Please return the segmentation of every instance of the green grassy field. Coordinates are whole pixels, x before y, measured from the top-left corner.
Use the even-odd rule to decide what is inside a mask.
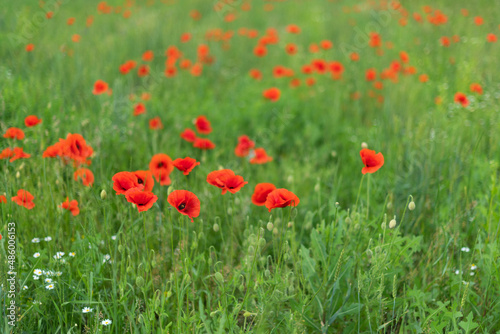
[[[500,150],[498,58],[499,54],[500,3],[488,1],[393,2],[389,1],[110,1],[106,4],[74,0],[10,1],[0,6],[0,132],[5,135],[11,127],[23,129],[25,139],[0,138],[0,194],[6,197],[0,205],[1,300],[0,333],[500,333],[499,162]],[[161,152],[173,159],[191,157],[200,162],[187,177],[174,168],[169,186],[156,182],[152,191],[158,200],[142,213],[114,190],[114,174],[149,169],[152,157]],[[93,151],[84,166],[58,157],[42,157],[45,151],[69,134],[81,134]],[[269,210],[250,201],[256,184],[269,183],[292,192],[301,200],[297,205]],[[213,150],[198,149],[179,136],[202,114],[211,122],[211,134],[196,134],[216,144]],[[228,168],[248,182],[238,192],[224,194],[206,181],[208,173]],[[174,190],[189,190],[200,200],[200,212],[193,222],[166,201]],[[246,158],[234,155],[239,136],[246,135],[274,159],[264,164],[252,164],[253,149]],[[384,165],[374,173],[362,174],[361,146],[383,153]],[[96,177],[91,187],[73,178],[76,168],[87,167]],[[21,188],[34,195],[31,210],[12,200]],[[30,157],[12,161],[6,150],[21,146]],[[78,201],[79,212],[76,216],[60,207],[66,199]],[[275,86],[281,92],[277,102],[263,97],[264,91]],[[98,79],[110,86],[104,94],[92,94]],[[35,114],[43,123],[27,128],[24,118]],[[132,59],[137,66],[124,75],[119,67]],[[151,130],[149,121],[158,116],[164,128]],[[134,117],[134,107],[142,102],[147,112]],[[329,69],[333,60],[342,63],[343,73]],[[278,78],[276,65],[294,71]],[[261,58],[253,53],[259,44],[268,52]],[[376,69],[374,81],[366,80],[367,69]],[[456,101],[457,93],[466,94],[466,106]],[[147,64],[149,74],[140,77],[138,69]],[[249,74],[254,68],[263,76],[259,81]],[[155,55],[151,61],[142,59],[148,49]],[[295,54],[286,53],[291,42],[297,49]],[[136,184],[140,196],[152,195]],[[290,24],[300,28],[300,33],[290,33]],[[332,42],[332,48],[322,48],[324,39]],[[184,33],[191,33],[189,41],[180,41]],[[320,59],[329,67],[322,74]],[[474,82],[482,88],[471,91]]]

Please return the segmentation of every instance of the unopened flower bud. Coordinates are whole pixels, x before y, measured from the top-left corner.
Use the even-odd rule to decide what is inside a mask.
[[[104,200],[106,199],[107,195],[107,193],[105,189],[103,189],[100,194],[101,199]]]
[[[396,220],[394,216],[394,220],[393,218],[389,223],[389,228],[393,229],[396,225]]]
[[[137,277],[136,278],[135,282],[137,286],[137,287],[141,288],[144,284],[144,280],[143,277],[139,276]]]
[[[216,222],[213,226],[213,230],[216,232],[220,231],[219,230],[219,226]]]
[[[361,144],[361,148],[364,149],[368,148],[368,144],[366,142],[362,142]]]
[[[288,228],[291,228],[293,226],[293,222],[288,222],[288,226],[287,224]]]
[[[274,224],[272,222],[268,222],[267,225],[267,229],[270,231],[272,231],[274,227]]]
[[[408,206],[408,208],[411,212],[412,211],[415,209],[415,203],[412,201],[411,201]]]
[[[225,283],[224,282],[224,278],[223,276],[220,272],[216,272],[215,275],[215,277],[216,281],[220,283],[221,284]]]

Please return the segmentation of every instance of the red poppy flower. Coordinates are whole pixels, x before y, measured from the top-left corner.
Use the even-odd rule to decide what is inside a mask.
[[[371,81],[375,80],[376,76],[376,73],[374,69],[370,69],[366,71],[365,77],[367,81]]]
[[[85,139],[79,134],[68,134],[67,138],[60,144],[62,150],[61,154],[65,157],[73,160],[76,165],[85,163],[90,165],[90,160],[86,160],[93,154],[93,148],[86,144]]]
[[[80,210],[78,207],[78,202],[75,200],[71,200],[70,202],[68,198],[66,198],[66,201],[61,204],[60,207],[69,211],[70,211],[73,216],[75,216],[79,214]]]
[[[480,95],[484,94],[483,93],[483,90],[480,84],[476,83],[472,83],[470,86],[470,90],[473,92],[475,92],[479,94]]]
[[[130,60],[124,63],[125,64],[120,65],[120,72],[125,75],[126,74],[130,71],[136,67],[136,62],[132,60]]]
[[[86,168],[78,168],[74,173],[73,177],[75,181],[78,181],[78,179],[81,179],[83,185],[86,186],[92,186],[94,182],[94,176],[92,171]]]
[[[0,195],[0,203],[7,203],[7,199],[5,195]],[[1,241],[1,237],[0,239]]]
[[[290,87],[295,88],[300,86],[301,84],[301,82],[299,78],[295,78],[290,81]]]
[[[258,206],[264,206],[268,195],[270,193],[277,188],[274,185],[270,183],[260,183],[255,186],[254,192],[251,198],[253,204],[257,205]]]
[[[185,129],[181,134],[180,137],[188,142],[194,142],[196,139],[196,134],[193,130],[189,129]]]
[[[73,25],[75,21],[75,18],[74,17],[70,17],[69,19],[68,17],[67,24],[68,25]]]
[[[444,36],[442,37],[441,37],[440,41],[442,46],[447,47],[450,45],[450,41],[448,37]]]
[[[149,125],[150,129],[155,130],[163,129],[163,125],[160,118],[159,117],[155,117],[151,119],[150,118]]]
[[[42,120],[38,118],[38,117],[34,115],[30,115],[25,118],[25,125],[28,127],[32,127],[37,125],[42,122]]]
[[[160,185],[170,185],[171,181],[169,175],[173,171],[174,167],[172,160],[168,155],[161,153],[153,156],[149,164],[149,169],[158,182],[160,182]]]
[[[307,64],[303,66],[302,67],[302,72],[305,74],[311,74],[313,71],[313,66],[308,64]]]
[[[116,195],[125,194],[129,190],[133,188],[138,188],[141,192],[144,188],[144,185],[140,184],[138,178],[135,173],[125,171],[121,172],[115,174],[112,178],[113,184],[113,190],[116,190]]]
[[[483,18],[479,16],[478,16],[474,18],[474,23],[479,26],[480,24],[481,26],[484,22]]]
[[[149,66],[147,65],[143,65],[138,68],[138,72],[137,72],[139,77],[143,77],[148,75],[149,73]]]
[[[497,36],[495,34],[491,33],[490,32],[487,36],[487,41],[491,43],[493,43],[497,41]]]
[[[105,93],[108,89],[108,84],[102,80],[97,80],[94,84],[93,94],[95,95],[99,95]]]
[[[146,211],[150,209],[157,200],[159,198],[151,192],[146,192],[142,191],[137,188],[131,188],[125,192],[125,194],[127,201],[136,205],[139,212]]]
[[[254,151],[254,157],[250,159],[250,163],[253,164],[264,164],[273,160],[273,158],[267,155],[267,154],[264,148],[256,148]]]
[[[353,61],[359,61],[360,57],[358,53],[354,52],[353,51],[350,55],[350,59]]]
[[[13,150],[9,149],[11,148],[7,148],[3,150],[0,154],[0,159],[5,159],[10,158],[15,155],[14,154]]]
[[[169,204],[176,208],[177,211],[182,214],[187,216],[191,219],[192,223],[194,218],[198,217],[200,212],[200,202],[196,195],[190,191],[184,190],[175,190],[168,196],[167,200]]]
[[[188,42],[191,38],[191,34],[189,33],[183,33],[180,38],[181,42],[184,43]]]
[[[21,140],[25,138],[25,134],[24,134],[23,130],[20,129],[15,127],[11,127],[10,129],[9,127],[3,136],[4,138],[8,138],[12,139]]]
[[[333,43],[331,41],[327,40],[324,40],[320,42],[320,47],[325,50],[328,50],[332,48],[333,47]]]
[[[458,92],[457,92],[454,97],[454,101],[457,103],[460,103],[463,107],[467,107],[469,103],[469,102],[466,95],[464,93]]]
[[[248,136],[244,135],[238,138],[238,144],[236,148],[235,147],[235,152],[236,156],[240,157],[244,157],[248,155],[251,149],[255,147],[255,144]]]
[[[296,54],[298,49],[297,47],[294,43],[290,43],[286,45],[285,49],[286,53],[290,55],[294,55]]]
[[[64,140],[63,139],[59,139],[61,140],[57,143],[48,147],[47,148],[44,152],[42,156],[44,158],[51,157],[62,156],[62,148],[64,144]]]
[[[309,45],[309,52],[312,53],[316,53],[320,51],[320,50],[319,46],[315,43],[313,43]]]
[[[275,87],[273,87],[263,91],[263,97],[273,102],[279,100],[281,93],[279,89]]]
[[[306,78],[305,82],[307,86],[312,86],[316,83],[316,79],[313,77],[310,77]],[[300,81],[296,84],[299,85],[300,85]]]
[[[230,192],[234,194],[235,193],[239,191],[244,185],[248,183],[247,181],[244,181],[243,177],[239,175],[229,175],[225,181],[225,188]],[[224,195],[224,190],[223,193]]]
[[[380,47],[382,43],[382,40],[379,34],[371,31],[370,36],[369,46],[375,48]]]
[[[143,191],[147,192],[151,192],[153,190],[154,184],[154,180],[152,172],[148,170],[141,170],[132,172],[137,178],[137,180],[138,184],[144,186],[144,187]]]
[[[286,29],[288,33],[297,34],[299,34],[301,31],[300,27],[298,27],[298,26],[294,24],[289,24],[291,25],[288,25]]]
[[[137,116],[146,112],[146,108],[143,103],[139,103],[134,106],[134,110],[133,115],[136,116]]]
[[[375,172],[384,165],[384,158],[381,152],[376,154],[374,150],[370,150],[366,148],[365,148],[360,151],[360,155],[363,163],[365,166],[362,170],[362,174],[370,173],[374,173]]]
[[[149,50],[147,51],[145,51],[142,56],[142,60],[145,61],[152,61],[154,57],[154,55],[153,51]]]
[[[212,185],[222,189],[222,195],[224,195],[227,191],[226,185],[226,181],[231,177],[235,175],[233,171],[229,169],[223,169],[221,170],[213,171],[207,175],[207,182]]]
[[[253,52],[255,56],[260,57],[264,57],[267,53],[267,48],[265,46],[261,45],[257,45],[254,49]]]
[[[198,163],[195,159],[188,157],[187,157],[183,159],[179,158],[174,160],[173,163],[174,166],[185,175],[188,175],[194,168],[195,167],[201,163],[199,161]]]
[[[26,45],[26,52],[30,52],[34,50],[35,47],[34,44],[30,43],[31,44]]]
[[[299,198],[292,192],[286,189],[280,188],[282,189],[276,189],[270,192],[267,196],[265,203],[266,209],[267,207],[270,213],[272,209],[277,208],[283,208],[289,206],[297,206],[300,202]]]
[[[205,116],[200,116],[196,118],[195,124],[197,131],[201,134],[210,134],[212,131],[211,125],[210,123]]]
[[[24,152],[23,149],[24,148],[16,147],[15,147],[12,152],[14,154],[10,157],[12,158],[8,161],[12,162],[18,159],[22,159],[29,158],[31,155]]]
[[[262,79],[262,75],[261,71],[260,71],[257,69],[251,69],[249,73],[252,78],[256,80],[260,80]]]
[[[210,140],[209,139],[201,138],[196,138],[193,144],[193,147],[198,148],[204,150],[209,150],[214,149],[216,145]]]
[[[312,61],[311,64],[313,68],[317,73],[322,74],[326,73],[327,69],[328,69],[328,65],[326,61],[322,59],[316,59]]]
[[[17,196],[12,197],[11,200],[12,201],[21,206],[23,206],[28,209],[32,209],[35,205],[33,201],[34,197],[32,194],[27,191],[23,189],[19,189],[17,193]]]

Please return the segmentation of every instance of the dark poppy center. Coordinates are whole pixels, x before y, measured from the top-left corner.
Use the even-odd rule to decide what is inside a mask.
[[[139,178],[138,180],[138,184],[144,184],[144,181],[143,180]]]
[[[183,210],[186,206],[186,204],[185,203],[181,203],[178,207],[179,210]]]
[[[158,168],[162,168],[164,166],[163,162],[160,162],[157,166]]]

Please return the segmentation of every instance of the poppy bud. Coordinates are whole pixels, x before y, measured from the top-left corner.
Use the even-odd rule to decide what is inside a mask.
[[[251,254],[255,253],[255,248],[253,246],[249,246],[248,249],[249,254]]]
[[[289,227],[287,228],[291,228],[293,226],[293,222],[289,222],[287,226]]]
[[[292,175],[290,175],[290,177],[289,175],[287,179],[288,183],[292,183],[294,179]]]
[[[396,225],[396,221],[395,217],[396,218],[394,215],[394,220],[393,218],[389,223],[389,228],[393,229]]]
[[[271,274],[269,270],[267,268],[264,273],[265,277],[268,278]]]
[[[263,248],[266,244],[266,240],[264,238],[260,238],[258,242],[258,244],[259,248]]]
[[[216,232],[220,231],[219,230],[219,226],[216,222],[213,226],[213,230]]]
[[[267,229],[270,231],[272,231],[274,227],[274,224],[272,222],[268,222],[267,225]]]
[[[215,277],[216,281],[220,283],[221,284],[225,283],[224,282],[224,278],[223,276],[220,272],[216,272],[215,275]]]
[[[276,237],[277,236],[279,232],[277,228],[275,228],[273,229],[273,233]]]
[[[319,192],[320,188],[320,184],[318,182],[315,186],[314,190],[315,192]]]
[[[106,199],[107,195],[107,193],[105,189],[103,189],[100,194],[101,199],[104,200]]]
[[[166,293],[166,297],[167,299],[172,296],[172,292],[170,290]]]
[[[18,170],[16,173],[16,178],[20,178],[20,173]]]
[[[386,224],[384,221],[381,225],[381,227],[384,231],[386,228]]]
[[[124,249],[125,248],[121,245],[118,246],[118,250],[121,254],[122,253]]]
[[[137,286],[137,287],[141,288],[144,284],[144,279],[142,277],[138,276],[137,278],[136,276],[136,280],[135,282]]]
[[[348,224],[352,222],[350,218],[351,217],[346,217],[345,222],[346,223]]]
[[[392,207],[392,202],[388,202],[387,205],[387,209],[391,209]]]
[[[243,292],[245,288],[243,284],[241,284],[238,288],[240,292]]]
[[[252,315],[252,313],[247,311],[242,315],[246,318]]]
[[[408,208],[411,212],[412,211],[415,209],[415,203],[412,201],[411,201],[408,206]]]
[[[369,249],[367,249],[366,253],[368,258],[371,259],[372,255],[373,257],[373,252]]]
[[[368,148],[368,144],[366,142],[362,142],[361,144],[361,148],[364,149]]]

